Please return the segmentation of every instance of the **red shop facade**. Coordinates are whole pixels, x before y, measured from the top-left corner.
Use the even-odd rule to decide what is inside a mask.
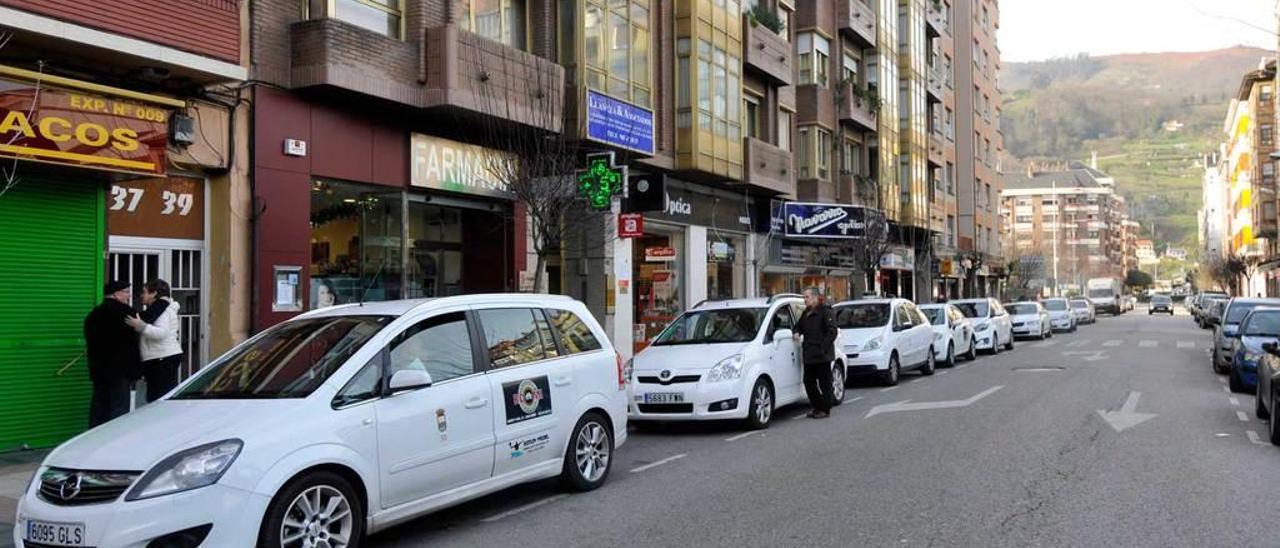
[[[255,88],[253,153],[254,233],[254,330],[260,330],[308,310],[341,304],[517,290],[518,260],[526,254],[524,222],[504,185],[485,175],[477,158],[487,150],[404,124],[404,120],[353,110],[346,105],[311,100],[291,93],[259,86]]]

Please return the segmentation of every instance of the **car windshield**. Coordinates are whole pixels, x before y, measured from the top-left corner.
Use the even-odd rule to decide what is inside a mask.
[[[967,318],[985,318],[989,316],[990,310],[988,303],[984,302],[962,302],[960,303],[954,303]]]
[[[1168,304],[1172,302],[1172,298],[1168,296],[1158,295],[1152,298],[1152,302],[1156,304]]]
[[[944,308],[922,308],[920,309],[933,325],[945,325],[946,314]]]
[[[1224,323],[1229,324],[1239,324],[1247,314],[1253,309],[1263,305],[1266,303],[1242,303],[1238,302],[1230,305],[1226,312]]]
[[[843,329],[852,329],[881,327],[889,323],[890,315],[890,305],[886,303],[859,303],[839,306],[835,308],[837,327]]]
[[[1038,313],[1038,309],[1035,304],[1025,303],[1015,303],[1006,305],[1005,308],[1013,315],[1033,315]]]
[[[180,390],[172,399],[260,399],[305,397],[321,385],[370,339],[394,318],[387,316],[346,316],[307,319],[287,322],[274,326],[255,339],[235,349],[207,368],[195,379]]]
[[[1263,337],[1280,338],[1280,311],[1260,311],[1250,315],[1243,329],[1244,336],[1251,337]]]
[[[1090,304],[1088,301],[1082,300],[1074,300],[1070,302],[1072,307],[1078,309],[1087,309]]]
[[[1093,298],[1111,298],[1115,296],[1112,290],[1104,288],[1105,289],[1092,289],[1088,290],[1088,297]]]
[[[1044,306],[1047,310],[1052,311],[1064,311],[1068,309],[1068,305],[1067,301],[1059,300],[1048,300],[1044,302]]]
[[[755,338],[767,312],[768,308],[734,308],[728,309],[702,310],[687,312],[674,321],[655,339],[653,346],[732,343],[749,342]]]

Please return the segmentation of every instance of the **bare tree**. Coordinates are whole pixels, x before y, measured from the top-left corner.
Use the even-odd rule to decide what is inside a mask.
[[[18,172],[19,160],[15,158],[9,161],[7,167],[0,166],[0,199],[21,181]],[[32,118],[39,103],[42,86],[41,80],[37,79],[33,84],[31,101],[26,114],[28,121]],[[4,49],[13,37],[12,32],[0,30],[0,50]],[[12,145],[24,134],[15,131],[5,144]],[[45,64],[41,60],[38,64],[38,73],[43,74]]]
[[[477,76],[464,84],[477,109],[486,115],[476,117],[475,124],[482,140],[499,152],[485,155],[484,166],[494,178],[503,182],[527,214],[532,250],[536,257],[533,291],[546,291],[545,271],[548,259],[561,253],[568,238],[590,231],[609,231],[602,214],[591,210],[580,192],[577,174],[586,151],[571,129],[575,121],[566,105],[564,73],[555,63],[512,48],[495,47],[485,38],[470,34],[463,39],[474,42],[459,49],[469,52],[464,60],[474,65]],[[595,245],[612,240],[607,235]]]
[[[866,217],[863,237],[852,240],[851,249],[854,260],[864,284],[870,276],[878,271],[883,258],[888,252],[890,248],[890,229],[889,224],[882,210],[868,208],[864,210]]]

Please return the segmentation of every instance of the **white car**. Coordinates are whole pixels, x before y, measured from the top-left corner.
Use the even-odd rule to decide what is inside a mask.
[[[652,343],[632,359],[628,374],[631,384],[630,419],[634,421],[684,421],[742,419],[748,428],[759,429],[768,426],[776,408],[807,400],[803,380],[801,346],[792,335],[804,309],[804,300],[796,296],[786,295],[767,298],[705,302],[684,313],[665,328]],[[833,367],[833,391],[836,405],[843,401],[846,373],[842,356],[836,351]]]
[[[584,304],[565,297],[510,294],[345,305],[314,311],[270,328],[233,349],[161,400],[71,439],[49,454],[18,504],[13,540],[17,546],[205,546],[216,547],[345,546],[358,544],[361,537],[424,514],[518,484],[558,476],[570,490],[592,490],[607,481],[615,449],[627,439],[626,388],[621,361]]]
[[[1069,300],[1073,313],[1077,319],[1077,324],[1092,324],[1096,323],[1097,319],[1096,307],[1091,300],[1083,298],[1075,298]]]
[[[1043,340],[1052,336],[1053,332],[1049,315],[1045,309],[1040,303],[1032,301],[1009,303],[1003,306],[1011,314],[1012,330],[1015,337],[1022,337],[1037,338]]]
[[[957,355],[964,355],[965,359],[971,361],[976,359],[976,339],[971,321],[954,305],[946,304],[927,304],[917,306],[930,321],[934,332],[933,345],[936,363],[943,367],[951,367],[955,365]]]
[[[1048,315],[1051,326],[1054,331],[1073,332],[1077,330],[1078,326],[1077,318],[1068,299],[1064,298],[1046,298],[1041,302]]]
[[[998,354],[1002,349],[1009,350],[1014,350],[1014,340],[1009,313],[994,298],[980,298],[951,301],[961,312],[973,322],[978,350]]]
[[[901,371],[917,369],[926,376],[935,372],[935,353],[932,346],[934,338],[933,329],[929,321],[910,300],[896,299],[872,299],[842,302],[835,306],[837,324],[840,328],[842,352],[847,359],[850,375],[876,375],[882,383],[890,386],[898,384]]]

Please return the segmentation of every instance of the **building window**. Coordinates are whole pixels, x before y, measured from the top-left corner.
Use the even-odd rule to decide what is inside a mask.
[[[784,109],[779,109],[778,114],[778,147],[783,150],[791,151],[792,112]]]
[[[686,38],[679,38],[676,45],[677,61],[677,117],[676,124],[678,128],[689,128],[692,124],[691,100],[690,63],[690,40]]]
[[[842,77],[842,84],[853,83],[857,84],[859,71],[858,66],[858,59],[847,52],[843,54]]]
[[[648,0],[610,1],[606,4],[605,0],[587,0],[583,24],[585,39],[584,60],[587,87],[646,108],[651,106],[652,98],[650,52],[650,16]],[[505,7],[507,3],[518,2],[523,6],[523,0],[470,0],[474,2],[503,2]],[[571,3],[565,3],[564,11],[572,9]]]
[[[402,17],[401,0],[309,0],[307,4],[310,19],[328,17],[341,20],[359,27],[390,37],[398,39],[402,37]]]
[[[799,58],[800,84],[816,84],[822,86],[828,86],[828,68],[830,52],[830,43],[828,39],[820,35],[810,32],[797,34],[797,50]]]
[[[1262,172],[1264,179],[1270,179],[1274,177],[1275,173],[1275,164],[1269,161],[1262,163]]]
[[[792,9],[780,3],[777,12],[781,25],[781,27],[778,34],[786,41],[790,41],[789,31],[790,33],[792,14]]]
[[[461,27],[486,38],[497,41],[523,51],[527,50],[525,0],[462,0]],[[379,0],[353,0],[358,2],[373,3]]]
[[[827,130],[819,128],[817,131],[817,141],[816,145],[817,159],[817,174],[818,178],[826,180],[830,178],[829,168],[830,170],[832,147],[831,132]]]
[[[1271,85],[1267,84],[1261,86],[1260,95],[1260,102],[1267,103],[1271,102],[1273,93]]]
[[[845,174],[858,175],[861,173],[861,149],[857,141],[845,140],[843,145],[842,156],[842,169]]]
[[[954,112],[951,108],[947,107],[945,109],[945,118],[944,122],[945,134],[949,140],[954,141],[955,137],[954,132]]]
[[[1272,143],[1273,139],[1273,126],[1270,124],[1261,124],[1260,127],[1260,137],[1263,144],[1268,144]]]
[[[944,172],[944,176],[947,194],[953,196],[955,195],[955,168],[953,162],[946,162]]]
[[[760,99],[753,95],[744,93],[743,104],[745,120],[746,136],[756,139],[761,139],[761,129],[764,121],[759,118],[762,112],[759,105]]]
[[[812,148],[810,141],[811,133],[810,127],[801,127],[798,131],[798,137],[796,155],[796,161],[799,179],[806,179],[810,178],[812,158],[810,152]]]

